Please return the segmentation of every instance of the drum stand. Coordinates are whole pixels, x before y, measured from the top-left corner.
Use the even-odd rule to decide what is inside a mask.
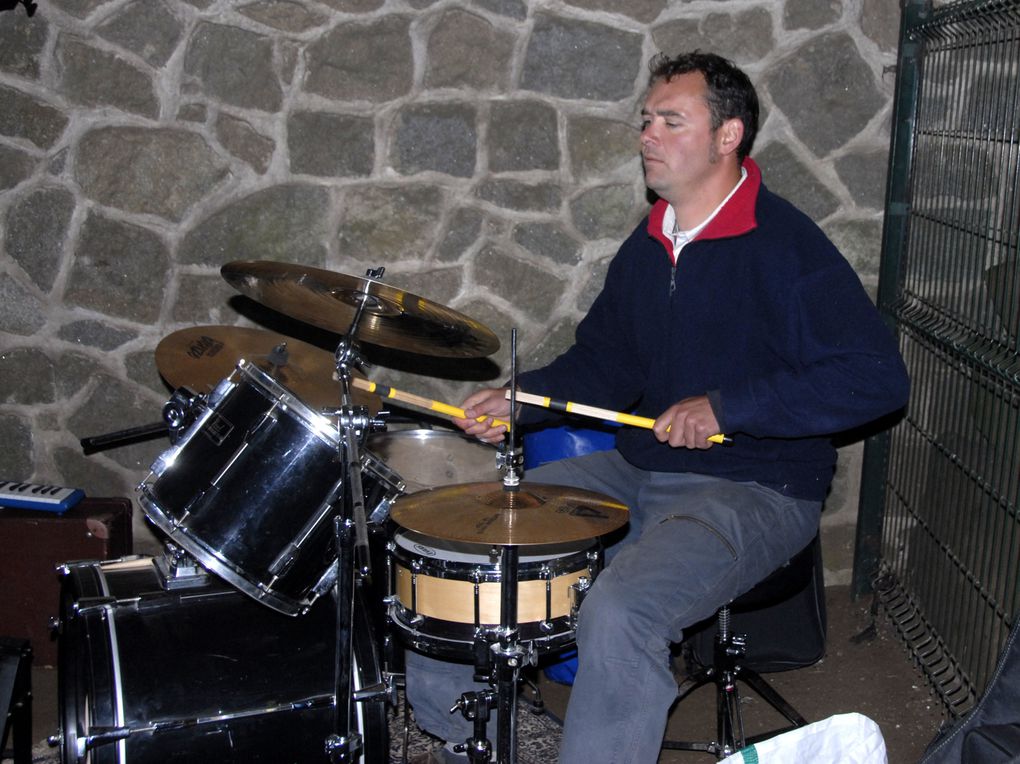
[[[458,711],[474,725],[472,737],[463,744],[455,746],[455,750],[466,752],[471,764],[489,764],[493,747],[484,734],[493,708],[497,710],[497,764],[517,764],[517,688],[521,666],[530,656],[530,650],[519,641],[518,601],[519,545],[500,545],[500,624],[497,630],[477,638],[475,643],[476,679],[490,681],[491,689],[464,693],[451,710]],[[515,443],[516,379],[516,330],[511,331],[511,350],[510,421],[506,450],[500,454],[500,466],[504,468],[503,486],[505,491],[518,491],[520,480],[520,465],[523,461],[523,454],[517,450]]]
[[[331,761],[340,764],[357,761],[364,748],[362,732],[350,729],[355,703],[373,701],[393,696],[395,688],[385,685],[365,688],[355,693],[352,672],[355,585],[371,576],[371,568],[366,513],[362,483],[359,442],[369,430],[384,429],[382,419],[371,419],[364,407],[354,407],[351,391],[352,369],[360,360],[354,340],[369,295],[359,303],[348,331],[335,353],[337,373],[341,389],[341,408],[334,412],[337,417],[342,475],[339,507],[334,520],[337,554],[337,575],[335,585],[337,614],[336,620],[335,698],[333,732],[325,741],[325,747]],[[383,272],[369,271],[369,277],[377,278]]]

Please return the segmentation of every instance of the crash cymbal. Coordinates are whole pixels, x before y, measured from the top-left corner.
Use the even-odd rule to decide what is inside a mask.
[[[234,261],[221,267],[222,277],[242,294],[291,317],[339,334],[348,334],[359,305],[365,306],[354,338],[394,349],[442,357],[480,357],[490,355],[499,349],[499,340],[488,328],[464,315],[421,297],[368,278],[360,278],[321,269],[269,261]]]
[[[231,326],[197,326],[174,332],[160,341],[155,352],[156,365],[161,375],[173,387],[187,387],[198,393],[206,393],[231,374],[237,363],[242,358],[254,364],[289,389],[306,405],[314,409],[335,408],[340,405],[340,383],[334,378],[335,366],[333,354],[298,340],[264,330]],[[354,403],[368,408],[374,416],[381,408],[380,398],[376,395],[352,389]]]
[[[527,545],[565,542],[594,538],[624,526],[629,516],[626,506],[604,495],[575,488],[524,482],[514,491],[505,490],[502,482],[479,482],[435,488],[399,497],[391,510],[392,519],[403,527],[441,539],[499,545]]]

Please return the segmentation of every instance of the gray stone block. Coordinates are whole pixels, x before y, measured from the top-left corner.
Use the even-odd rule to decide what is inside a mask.
[[[372,24],[340,24],[311,45],[306,49],[307,72],[304,85],[308,91],[337,101],[356,100],[383,102],[406,94],[410,89],[414,72],[409,19],[401,16],[387,16]]]
[[[59,89],[70,100],[92,107],[112,106],[118,109],[152,118],[159,115],[159,104],[155,94],[153,81],[149,75],[117,56],[71,37],[61,36],[57,48],[60,77]]]
[[[269,166],[275,147],[274,140],[261,134],[249,122],[221,112],[216,118],[215,127],[217,138],[229,152],[251,166],[259,174],[265,173]]]
[[[4,145],[0,145],[0,192],[14,187],[30,176],[35,168],[36,163],[33,157],[26,153]]]
[[[96,28],[96,32],[102,37],[138,55],[157,69],[164,66],[183,38],[184,30],[183,22],[177,17],[164,0],[135,0],[117,11]]]
[[[792,151],[779,141],[774,141],[763,148],[755,157],[762,169],[763,180],[769,189],[788,200],[817,222],[831,215],[839,206],[838,200],[797,157]]]
[[[835,160],[835,166],[841,179],[851,193],[856,204],[860,207],[882,210],[885,202],[886,180],[888,161],[888,152],[885,148],[863,151],[852,151]]]
[[[514,302],[526,314],[545,321],[557,306],[566,288],[566,283],[560,278],[545,270],[523,260],[501,246],[491,242],[483,247],[476,258],[475,279],[483,286],[492,292]]]
[[[53,106],[31,95],[10,87],[0,85],[0,134],[11,137],[25,139],[42,148],[49,148],[60,139],[69,120],[66,116]]]
[[[877,88],[871,68],[865,63],[852,38],[841,32],[813,37],[781,62],[767,75],[765,85],[774,102],[784,113],[798,136],[816,155],[823,157],[846,143],[863,129],[885,103],[885,99]]]
[[[783,10],[783,23],[785,28],[790,30],[803,29],[816,30],[838,21],[843,11],[843,0],[787,0]]]
[[[179,220],[209,192],[226,174],[226,167],[201,136],[174,128],[100,127],[85,134],[80,140],[74,175],[86,195],[98,202],[130,212],[153,214],[171,220]]]
[[[239,8],[240,12],[246,16],[268,27],[286,32],[301,33],[311,29],[325,25],[328,21],[328,16],[303,5],[285,0],[262,0],[262,1],[250,3]]]
[[[441,15],[429,37],[425,73],[425,86],[431,88],[464,88],[488,91],[506,91],[509,87],[513,49],[515,41],[514,35],[498,28],[485,19],[459,9],[451,9]],[[477,51],[484,51],[485,65],[479,65]]]
[[[93,213],[86,219],[74,256],[72,269],[64,297],[66,302],[110,315],[145,323],[154,322],[160,315],[165,284],[169,273],[170,260],[166,247],[156,235],[146,229],[105,218]]]
[[[752,8],[738,13],[709,13],[700,18],[683,18],[666,22],[653,28],[652,36],[657,49],[672,56],[697,49],[714,52],[741,65],[752,65],[761,61],[775,46],[772,15],[764,8]]]
[[[201,22],[191,35],[184,60],[184,72],[191,76],[201,91],[228,104],[270,112],[278,111],[282,102],[282,88],[273,64],[273,39],[236,27],[206,22]]]
[[[102,350],[113,350],[138,337],[137,331],[115,327],[96,320],[82,320],[72,322],[61,327],[58,332],[58,337],[69,342],[98,348]]]
[[[589,10],[604,11],[622,14],[639,21],[646,23],[654,21],[668,5],[667,0],[628,0],[624,3],[617,0],[566,0],[569,5]]]
[[[33,334],[46,324],[46,315],[48,308],[34,293],[19,283],[10,274],[0,273],[0,330],[17,335],[28,336]]]
[[[0,413],[0,442],[4,443],[4,448],[0,449],[0,479],[30,480],[34,473],[34,458],[32,436],[32,429],[29,422],[23,417],[11,414]]]
[[[545,211],[556,212],[562,204],[562,190],[554,183],[527,183],[515,180],[490,178],[484,181],[478,186],[476,193],[479,198],[508,209],[522,211]]]
[[[546,258],[553,263],[568,265],[575,265],[580,261],[582,250],[580,242],[575,239],[558,223],[529,222],[520,224],[513,229],[512,237],[517,244],[535,255]]]
[[[528,7],[524,0],[473,0],[475,6],[491,12],[517,20],[524,20],[527,15]]]
[[[14,202],[7,212],[5,246],[7,254],[21,266],[39,288],[47,293],[53,286],[64,260],[64,250],[75,203],[73,196],[65,188],[43,187],[32,191]]]
[[[440,243],[436,251],[437,258],[445,261],[456,260],[462,257],[473,245],[478,240],[481,233],[484,216],[482,212],[473,208],[458,208],[450,215]]]
[[[489,143],[489,169],[493,172],[558,169],[560,156],[558,138],[558,122],[556,110],[545,102],[528,101],[493,102],[490,107],[488,135]]]
[[[42,53],[49,31],[49,23],[39,14],[30,19],[20,8],[18,12],[0,15],[0,70],[30,80],[38,79],[40,72],[40,62]]]
[[[46,404],[52,403],[56,400],[55,369],[53,361],[40,349],[29,347],[16,347],[6,350],[0,358],[0,403],[25,405]]]
[[[630,162],[634,163],[634,176],[638,171],[639,142],[640,132],[637,125],[603,118],[582,115],[567,119],[567,143],[571,172],[579,180],[612,174]]]
[[[338,233],[339,252],[341,256],[354,258],[369,266],[384,265],[407,259],[420,260],[436,243],[444,198],[439,188],[429,185],[409,186],[374,186],[351,190],[344,197],[343,214]]]
[[[637,221],[635,210],[640,209],[643,216],[644,210],[636,205],[633,185],[613,185],[594,188],[583,192],[570,202],[571,218],[576,229],[588,240],[593,240],[611,237],[621,239],[627,236]]]
[[[521,88],[564,98],[603,101],[620,101],[632,95],[641,60],[642,36],[622,29],[594,23],[540,13],[536,17],[525,55],[521,80]]]
[[[198,224],[186,235],[179,248],[178,260],[183,263],[201,264],[218,267],[232,260],[275,260],[317,266],[324,264],[326,252],[324,243],[329,235],[329,211],[331,204],[329,191],[315,185],[285,184],[270,187],[237,200],[214,212]]]
[[[477,115],[474,107],[464,103],[436,103],[432,104],[414,104],[403,108],[398,114],[391,163],[398,172],[405,175],[411,175],[422,172],[433,171],[457,177],[473,177],[476,167],[477,141]]]
[[[303,111],[292,114],[288,121],[288,145],[291,173],[326,177],[360,177],[370,175],[374,162],[374,124],[370,117],[328,113]]]

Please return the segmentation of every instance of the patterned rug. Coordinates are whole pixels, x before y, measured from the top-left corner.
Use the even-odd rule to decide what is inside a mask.
[[[562,733],[561,722],[546,712],[536,713],[522,697],[518,702],[517,725],[517,754],[518,764],[548,764],[557,760]],[[402,700],[390,718],[389,732],[390,738],[390,764],[404,764],[404,736],[405,732],[404,715],[405,705]],[[414,724],[412,709],[409,713],[410,720],[407,726],[407,757],[443,747],[443,742],[422,731]],[[492,739],[493,758],[495,762],[496,741]]]

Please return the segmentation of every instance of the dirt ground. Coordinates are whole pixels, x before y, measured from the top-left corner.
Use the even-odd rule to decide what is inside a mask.
[[[937,696],[932,693],[882,613],[875,620],[869,612],[870,597],[852,603],[848,587],[829,587],[826,591],[828,614],[827,656],[813,667],[765,675],[768,680],[808,721],[817,721],[841,713],[858,712],[875,721],[882,731],[890,764],[912,764],[918,761],[946,717]],[[715,710],[714,687],[701,687],[674,710],[667,733],[673,739],[708,741],[715,738]],[[746,734],[750,735],[784,725],[784,719],[756,695],[742,688],[741,705]],[[563,714],[570,688],[545,682],[541,685],[544,699],[552,714]],[[659,764],[685,764],[689,762],[711,762],[714,758],[701,752],[663,751]],[[876,629],[867,632],[874,621]]]

